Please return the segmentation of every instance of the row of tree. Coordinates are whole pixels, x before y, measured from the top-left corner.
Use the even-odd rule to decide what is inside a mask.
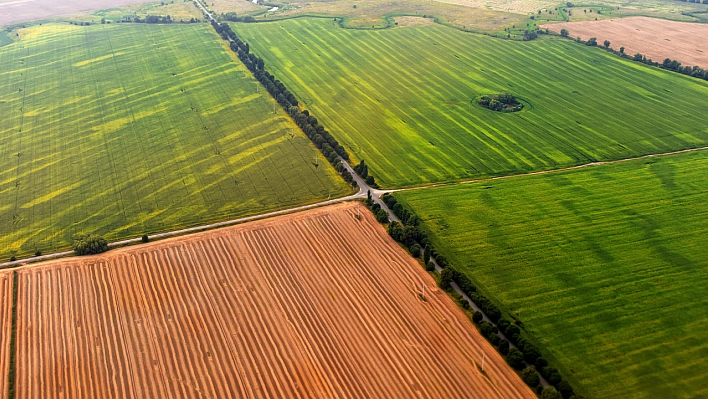
[[[254,17],[250,16],[239,17],[235,12],[229,12],[225,13],[222,13],[216,16],[218,20],[234,22],[244,22],[248,23],[252,22],[256,22],[256,19]]]
[[[265,69],[264,60],[250,52],[250,45],[242,41],[233,31],[228,24],[212,21],[212,25],[222,38],[229,41],[231,50],[235,52],[244,64],[266,89],[269,93],[293,119],[306,135],[321,151],[324,156],[342,176],[347,182],[355,184],[351,175],[341,162],[340,157],[345,160],[349,160],[349,156],[345,149],[338,142],[319,122],[308,110],[300,110],[298,102],[295,97],[284,85]]]
[[[429,272],[435,270],[434,264],[429,260],[434,259],[442,269],[438,282],[440,287],[447,290],[453,282],[483,311],[473,313],[472,320],[478,327],[481,333],[506,359],[511,366],[519,371],[523,380],[544,398],[562,399],[578,398],[569,383],[563,380],[557,368],[550,366],[537,347],[530,342],[522,333],[523,324],[517,320],[511,321],[503,316],[502,311],[490,300],[479,292],[467,275],[458,271],[451,266],[446,258],[434,248],[428,235],[421,225],[420,217],[397,201],[394,195],[386,193],[381,199],[403,223],[393,222],[388,223],[388,231],[391,236],[409,250],[414,257],[421,257],[421,246],[425,247],[422,251],[424,265]],[[373,202],[369,194],[367,202],[381,223],[389,222],[386,212]],[[551,387],[542,388],[539,374],[546,378]],[[470,304],[460,297],[458,301],[464,309],[470,309]],[[509,340],[503,339],[497,334],[501,331]],[[485,313],[491,322],[484,321]],[[359,169],[366,173],[366,166]],[[385,217],[379,218],[380,212]],[[511,348],[512,343],[517,347]]]
[[[378,186],[375,179],[373,175],[369,174],[368,167],[363,159],[362,159],[359,164],[355,165],[353,169],[369,186],[377,188]]]
[[[626,55],[624,46],[617,50],[610,48],[611,44],[609,40],[604,40],[603,45],[605,49],[614,53],[622,57],[646,64],[647,65],[658,67],[701,79],[708,80],[708,71],[698,66],[693,66],[683,65],[678,61],[667,58],[661,63],[652,60],[641,53],[637,53],[633,56]],[[593,37],[584,42],[579,36],[575,40],[580,43],[590,46],[598,46],[597,39]],[[562,37],[568,37],[569,33],[567,29],[561,29],[560,33]],[[708,0],[703,0],[707,2]]]
[[[137,23],[160,24],[183,23],[199,23],[202,21],[197,18],[191,18],[188,20],[184,20],[180,19],[179,21],[172,19],[170,15],[163,16],[159,15],[147,15],[144,19],[137,16],[125,16],[115,22],[120,23]],[[103,24],[109,24],[111,22],[102,17],[101,22]]]

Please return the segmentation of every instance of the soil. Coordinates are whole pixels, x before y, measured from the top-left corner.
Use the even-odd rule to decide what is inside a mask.
[[[705,39],[708,35],[708,25],[704,24],[672,21],[645,17],[629,17],[624,18],[595,21],[567,22],[540,26],[559,33],[562,28],[569,30],[570,37],[575,38],[579,36],[584,40],[595,36],[600,46],[605,40],[609,40],[613,49],[625,48],[625,53],[631,56],[638,52],[653,60],[661,63],[666,58],[676,59],[684,65],[697,65],[708,69],[708,43]]]
[[[384,228],[362,207],[360,221],[357,217],[358,204],[347,203],[168,240],[112,251],[98,256],[60,260],[19,269],[18,334],[18,398],[192,398],[196,397],[313,398],[536,398],[533,394],[477,331],[463,311],[435,283],[422,267],[388,236]],[[425,301],[419,296],[425,285]],[[484,355],[484,373],[479,369]]]

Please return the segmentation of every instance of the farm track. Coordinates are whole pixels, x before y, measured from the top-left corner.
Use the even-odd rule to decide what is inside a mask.
[[[542,175],[554,173],[571,171],[596,166],[609,165],[639,160],[648,159],[694,152],[708,150],[708,145],[702,147],[692,148],[664,153],[650,154],[640,156],[609,161],[604,161],[592,162],[569,167],[545,170],[531,172],[519,174],[515,174],[492,177],[459,181],[447,183],[439,183],[414,187],[390,190],[386,191],[393,192],[407,191],[442,187],[478,183],[482,182],[538,175]]]
[[[477,397],[484,398],[535,397],[448,297],[436,288],[433,279],[391,239],[368,211],[356,220],[356,204],[347,203],[121,250],[90,258],[59,260],[19,270],[18,339],[18,398],[89,397],[133,398],[240,397],[268,398],[349,397]],[[418,298],[422,283],[426,285],[426,303]],[[477,369],[484,352],[486,376]]]
[[[0,364],[0,399],[6,399],[8,396],[8,378],[10,355],[11,331],[12,288],[13,278],[13,271],[7,272],[0,272]]]

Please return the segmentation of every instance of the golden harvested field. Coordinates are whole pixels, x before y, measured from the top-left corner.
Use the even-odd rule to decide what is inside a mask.
[[[140,3],[146,0],[94,0],[90,1],[80,0],[0,0],[0,26],[32,21],[41,20],[83,12]]]
[[[656,61],[661,62],[666,58],[675,59],[685,65],[697,65],[704,68],[708,68],[708,43],[705,39],[708,35],[708,25],[704,24],[674,21],[644,17],[627,17],[627,18],[548,24],[540,26],[558,32],[565,27],[572,38],[580,36],[584,41],[591,37],[596,37],[599,44],[609,39],[612,48],[617,49],[625,46],[625,53],[633,55],[638,52]]]
[[[0,272],[0,399],[5,399],[8,395],[8,371],[10,350],[9,349],[10,343],[11,321],[12,287],[12,272]]]
[[[298,398],[302,397],[343,398],[536,398],[481,335],[449,296],[435,288],[434,280],[390,238],[367,210],[356,220],[357,205],[348,203],[120,250],[89,258],[70,258],[19,270],[18,333],[18,399],[63,397],[72,398]],[[426,285],[426,302],[418,298],[422,285]],[[477,368],[485,354],[485,375]]]

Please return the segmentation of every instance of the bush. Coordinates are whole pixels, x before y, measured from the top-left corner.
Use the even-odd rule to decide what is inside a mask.
[[[568,382],[564,380],[563,379],[556,387],[556,388],[564,399],[568,399],[573,396],[574,396],[574,392],[572,388]]]
[[[435,271],[435,266],[433,262],[428,262],[426,265],[426,271],[430,272]]]
[[[511,367],[517,370],[521,370],[524,368],[525,364],[522,353],[516,348],[511,348],[507,355],[507,361]]]
[[[147,243],[149,240],[148,236],[147,235],[143,235],[141,238],[141,240],[143,243]]]
[[[495,333],[489,337],[490,344],[491,343],[494,347],[498,346],[501,341],[501,338]]]
[[[421,256],[421,249],[420,245],[416,244],[413,244],[409,249],[409,250],[413,257],[418,258]]]
[[[506,356],[508,353],[510,349],[509,341],[502,339],[499,344],[498,346],[498,350],[502,355]]]
[[[38,250],[37,250],[34,255],[37,256],[41,256],[42,254],[42,252]]]
[[[555,386],[559,385],[562,381],[562,378],[558,372],[551,374],[547,379],[548,383],[554,386]]]
[[[485,321],[483,321],[479,323],[479,327],[480,332],[485,338],[489,338],[493,333],[491,324]]]
[[[16,261],[16,257],[14,255],[12,256],[11,256],[9,260],[12,261],[10,262]]]
[[[536,360],[541,357],[541,354],[539,350],[533,344],[527,343],[526,344],[523,350],[525,361],[531,364],[535,364]]]
[[[520,332],[520,330],[517,325],[512,324],[507,327],[505,334],[512,342],[516,343],[517,339],[513,339],[512,337],[517,336],[519,336]]]
[[[388,223],[389,221],[388,213],[384,210],[383,209],[379,209],[376,214],[376,220],[381,223]]]
[[[542,392],[541,397],[543,399],[562,399],[561,395],[554,387],[550,386],[549,387],[545,387]]]
[[[506,319],[502,318],[496,323],[498,327],[500,330],[501,331],[506,334],[506,331],[508,327],[511,323]]]
[[[108,242],[103,237],[96,235],[90,235],[86,236],[80,236],[74,241],[73,248],[75,253],[80,256],[100,253],[104,252],[108,250]]]
[[[438,281],[440,288],[441,288],[445,290],[449,288],[450,284],[452,281],[452,271],[449,269],[443,269],[440,276],[439,283]]]
[[[541,373],[544,378],[548,379],[548,378],[551,374],[558,373],[558,370],[554,367],[548,366],[541,369]]]
[[[530,366],[526,368],[521,372],[521,378],[526,384],[532,388],[534,388],[540,384],[540,378],[534,366]]]
[[[544,370],[542,369],[548,366],[548,363],[546,359],[542,357],[536,358],[535,365],[538,370]]]

